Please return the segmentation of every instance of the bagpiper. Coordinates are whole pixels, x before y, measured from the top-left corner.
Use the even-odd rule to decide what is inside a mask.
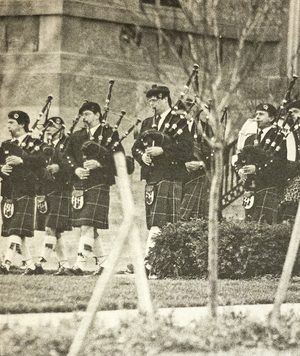
[[[0,267],[0,273],[4,274],[8,273],[16,253],[20,252],[26,264],[26,269],[24,274],[31,274],[36,268],[30,253],[26,238],[34,237],[35,193],[42,171],[45,166],[44,156],[39,149],[39,142],[29,134],[29,127],[30,119],[27,113],[17,110],[8,113],[7,126],[12,138],[2,143],[0,157],[2,185],[1,193],[3,198],[2,201],[2,216],[3,220],[2,231],[2,236],[8,237],[8,247],[5,254],[4,260]]]
[[[63,151],[66,138],[64,120],[60,117],[50,117],[44,124],[45,130],[41,149],[45,157],[47,163],[39,190],[37,193],[37,230],[45,231],[45,235],[41,251],[39,256],[39,260],[36,264],[35,274],[43,274],[44,272],[42,265],[50,259],[52,252],[55,251],[58,259],[59,267],[58,271],[53,275],[57,276],[66,275],[71,275],[64,239],[62,235],[63,232],[72,230],[71,217],[71,195],[72,185],[71,178],[73,167],[72,163]]]

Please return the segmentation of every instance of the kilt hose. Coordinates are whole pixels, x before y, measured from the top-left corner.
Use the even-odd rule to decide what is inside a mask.
[[[204,174],[189,181],[183,185],[183,198],[181,204],[180,212],[181,220],[187,221],[193,218],[203,218],[208,216],[209,204],[209,192],[210,182],[207,176]]]
[[[73,209],[72,214],[72,227],[81,227],[82,225],[91,226],[100,229],[108,229],[109,227],[108,221],[109,205],[110,198],[109,194],[110,190],[110,185],[100,184],[102,185],[97,185],[88,189],[84,193],[84,204],[81,210]]]
[[[71,209],[71,193],[67,191],[62,192],[56,191],[52,191],[51,193],[47,194],[46,199],[48,207],[47,213],[43,214],[37,210],[36,227],[37,230],[45,231],[45,227],[49,227],[55,229],[59,232],[68,231],[72,230],[71,217],[72,210]]]
[[[180,206],[182,194],[182,182],[176,182],[164,180],[154,185],[154,199],[151,205],[146,204],[146,216],[147,228],[149,229],[153,226],[162,227],[168,223],[177,223],[180,219]]]
[[[278,212],[280,200],[279,189],[276,187],[269,187],[256,191],[254,195],[254,202],[253,206],[249,209],[245,209],[245,213],[246,221],[251,221],[272,224],[277,223],[278,217]]]
[[[14,212],[13,217],[7,218],[2,214],[3,223],[2,226],[2,236],[7,237],[11,235],[16,235],[22,237],[34,237],[34,218],[35,202],[35,198],[31,196],[27,196],[17,197],[13,199],[14,203]],[[3,213],[3,208],[5,201],[3,198],[1,205]]]

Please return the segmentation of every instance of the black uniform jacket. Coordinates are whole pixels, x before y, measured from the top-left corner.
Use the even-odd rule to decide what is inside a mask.
[[[56,164],[59,166],[59,170],[56,174],[52,174],[45,169],[44,174],[42,185],[41,194],[47,194],[54,191],[58,191],[62,192],[66,191],[70,191],[72,186],[72,178],[74,170],[74,164],[72,160],[67,156],[63,150],[63,148],[65,143],[66,137],[65,134],[58,142],[55,147],[51,145],[45,143],[40,147],[45,157],[47,165]]]
[[[208,138],[212,138],[214,135],[211,126],[205,122],[204,123],[201,119],[198,123],[202,129],[200,133],[196,126],[197,124],[194,120],[191,130],[191,133],[193,137],[194,147],[193,155],[191,161],[203,161],[205,168],[204,167],[197,170],[189,172],[187,177],[187,181],[191,180],[199,176],[201,176],[206,172],[210,171],[211,165],[212,155],[212,151],[207,141],[203,136],[204,133]]]
[[[245,189],[252,188],[248,186],[254,178],[256,190],[257,190],[269,187],[274,187],[283,188],[286,182],[287,176],[287,154],[286,141],[279,138],[280,148],[277,152],[270,151],[270,145],[266,145],[266,140],[270,139],[272,143],[276,137],[276,129],[271,128],[266,134],[258,145],[254,147],[254,140],[256,139],[256,135],[252,135],[247,138],[243,149],[239,155],[236,164],[237,171],[245,165],[256,165],[256,174],[250,177],[247,180],[245,184]]]
[[[73,173],[79,167],[83,167],[84,161],[88,159],[94,159],[101,163],[101,167],[91,170],[88,178],[85,183],[86,189],[93,186],[101,184],[113,185],[115,182],[115,178],[116,170],[113,158],[113,152],[118,151],[125,151],[120,143],[114,150],[106,148],[107,141],[111,136],[113,132],[111,126],[105,125],[103,129],[99,126],[95,132],[92,141],[90,138],[86,129],[84,128],[73,133],[70,137],[66,153],[66,157],[73,166]],[[114,137],[113,141],[117,142],[119,138],[117,132],[114,132]],[[75,184],[80,180],[74,173],[73,177],[73,181]],[[99,143],[99,136],[101,136],[101,130],[103,135],[100,147],[96,144]],[[90,145],[83,145],[89,141]],[[83,152],[83,147],[85,148]]]
[[[165,133],[167,139],[160,138],[155,142],[145,142],[142,137],[144,132],[152,129],[153,117],[149,117],[143,121],[141,128],[140,134],[132,148],[132,154],[133,156],[141,166],[141,179],[145,179],[148,184],[151,184],[159,182],[165,179],[173,181],[181,181],[186,177],[187,171],[185,166],[185,162],[190,161],[193,153],[193,138],[186,125],[183,126],[183,130],[181,134],[175,136],[173,131]],[[145,143],[149,146],[160,146],[163,150],[163,154],[156,156],[152,159],[153,164],[149,166],[142,161],[142,156],[146,148]],[[163,132],[166,123],[170,122],[171,126],[179,120],[179,117],[169,113],[158,131]],[[186,123],[186,119],[182,119]],[[182,120],[180,125],[182,127]]]
[[[17,166],[13,166],[13,170],[9,176],[0,173],[0,177],[3,179],[2,184],[1,195],[5,197],[11,197],[13,191],[15,197],[16,196],[20,197],[24,195],[34,196],[38,187],[41,183],[41,177],[43,176],[44,168],[46,165],[45,157],[40,149],[40,144],[39,140],[35,139],[28,135],[23,141],[23,145],[27,146],[19,146],[11,140],[4,141],[1,146],[0,151],[0,164],[4,166],[7,156],[14,155],[22,158],[23,163]]]

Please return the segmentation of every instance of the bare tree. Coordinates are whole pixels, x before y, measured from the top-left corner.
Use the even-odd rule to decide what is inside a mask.
[[[265,0],[260,1],[252,0],[229,1],[209,0],[180,0],[172,3],[181,7],[168,8],[168,15],[173,18],[173,22],[166,18],[164,10],[156,0],[156,7],[141,3],[139,9],[135,9],[131,12],[132,20],[136,27],[136,33],[142,34],[145,29],[141,24],[145,23],[149,31],[149,26],[157,30],[158,46],[164,42],[175,58],[177,66],[186,74],[190,73],[191,63],[199,64],[200,87],[194,89],[201,103],[210,102],[209,108],[203,107],[215,135],[212,139],[207,139],[214,153],[214,163],[211,176],[211,183],[209,217],[209,267],[211,298],[210,296],[211,315],[216,318],[217,296],[217,274],[218,225],[220,194],[223,170],[223,151],[230,138],[234,119],[228,120],[227,127],[221,121],[222,113],[225,107],[235,105],[240,98],[242,88],[246,86],[250,78],[255,75],[263,60],[263,51],[269,39],[280,34],[280,27],[282,20],[286,15],[287,1]],[[157,58],[151,56],[151,47],[147,47],[151,63],[162,82],[177,80],[168,75]],[[128,0],[124,0],[124,5],[130,10]],[[179,23],[178,28],[184,30],[176,31],[174,23]],[[188,48],[188,53],[184,53],[184,48]],[[226,54],[230,59],[225,59]],[[228,48],[232,48],[230,54]]]

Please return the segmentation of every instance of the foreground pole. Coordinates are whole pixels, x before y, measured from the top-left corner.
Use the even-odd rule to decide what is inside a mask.
[[[120,228],[120,232],[111,252],[108,257],[107,266],[99,277],[90,300],[88,304],[86,312],[81,322],[69,351],[68,356],[77,356],[80,352],[88,331],[94,319],[100,303],[103,294],[115,270],[116,265],[120,256],[125,242],[131,233],[133,233],[132,242],[130,239],[130,246],[134,245],[136,250],[135,252],[137,261],[135,264],[135,272],[137,275],[136,283],[139,283],[138,292],[140,311],[152,315],[153,311],[148,283],[145,272],[144,266],[140,266],[142,257],[140,254],[138,230],[135,224],[135,214],[134,203],[130,187],[130,182],[128,177],[125,157],[123,153],[119,152],[114,154],[114,158],[117,170],[118,178],[118,183],[124,216],[124,220]]]
[[[294,225],[289,245],[282,273],[276,295],[274,304],[273,309],[270,316],[270,325],[276,327],[280,316],[280,308],[285,299],[289,283],[291,277],[294,264],[298,251],[300,239],[300,203],[299,203]]]
[[[223,152],[221,147],[217,146],[216,145],[214,159],[215,157],[215,162],[211,185],[210,197],[209,212],[209,222],[208,245],[208,265],[209,273],[210,295],[209,301],[210,311],[211,317],[215,318],[217,317],[218,297],[218,237],[219,229],[218,225],[219,213],[219,209],[220,187],[222,183],[223,161]]]

